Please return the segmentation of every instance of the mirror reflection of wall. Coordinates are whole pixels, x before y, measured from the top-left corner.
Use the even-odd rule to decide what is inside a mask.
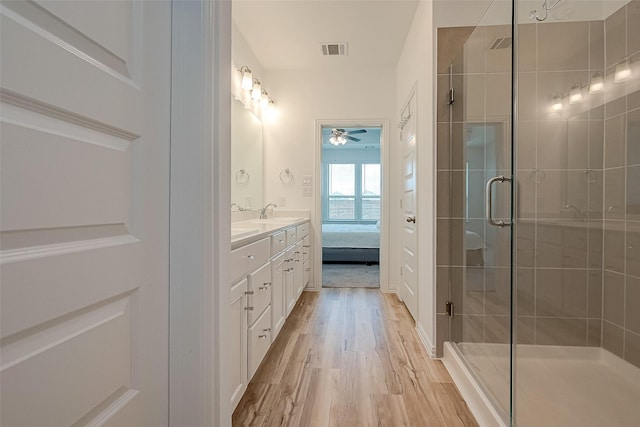
[[[263,161],[262,122],[238,100],[232,100],[231,163],[231,201],[244,209],[259,209],[263,204]]]

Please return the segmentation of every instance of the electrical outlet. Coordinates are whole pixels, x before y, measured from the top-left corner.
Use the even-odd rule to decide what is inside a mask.
[[[312,197],[312,189],[310,186],[307,186],[303,187],[303,197]]]
[[[312,175],[303,175],[303,179],[302,184],[304,186],[311,186],[312,184]]]

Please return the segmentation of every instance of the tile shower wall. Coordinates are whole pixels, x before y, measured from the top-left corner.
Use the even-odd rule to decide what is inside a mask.
[[[604,62],[607,83],[604,101],[604,145],[603,168],[604,177],[603,202],[604,245],[603,254],[603,304],[602,347],[640,367],[640,67],[640,0],[634,0],[609,17],[604,22],[605,53]],[[626,60],[632,71],[632,77],[619,83],[613,82],[616,66]]]
[[[517,250],[517,339],[519,343],[557,345],[600,346],[640,367],[640,66],[640,0],[634,0],[603,21],[529,24],[519,25],[518,205]],[[470,265],[462,236],[469,228],[484,238],[488,247],[492,242],[482,216],[476,213],[461,214],[489,177],[473,171],[473,149],[468,143],[478,124],[494,121],[486,110],[500,95],[500,88],[492,87],[501,76],[487,58],[488,28],[439,29],[437,161],[438,173],[437,348],[440,355],[443,341],[451,339],[467,342],[508,342],[508,318],[504,310],[508,289],[492,286],[503,273],[498,252],[496,267],[482,268]],[[463,104],[448,113],[449,67],[453,63],[453,83]],[[617,64],[628,60],[633,76],[624,82],[613,82]],[[589,80],[598,73],[604,76],[605,88],[600,93],[588,94]],[[455,300],[457,314],[451,324],[443,309],[447,300]],[[583,100],[569,104],[570,89],[579,84]],[[554,94],[561,97],[563,110],[553,112],[551,108]],[[449,280],[454,284],[449,292]]]

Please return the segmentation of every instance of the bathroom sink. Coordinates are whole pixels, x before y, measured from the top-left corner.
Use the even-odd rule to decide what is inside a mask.
[[[234,239],[247,236],[253,234],[257,233],[261,230],[258,228],[236,227],[232,227],[231,230],[231,238]]]

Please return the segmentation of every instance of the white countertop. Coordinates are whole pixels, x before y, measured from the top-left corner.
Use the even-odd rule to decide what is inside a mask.
[[[233,222],[231,225],[231,248],[234,249],[259,240],[281,230],[284,230],[307,222],[310,218],[302,217],[276,217],[278,216],[265,219],[255,219]]]

